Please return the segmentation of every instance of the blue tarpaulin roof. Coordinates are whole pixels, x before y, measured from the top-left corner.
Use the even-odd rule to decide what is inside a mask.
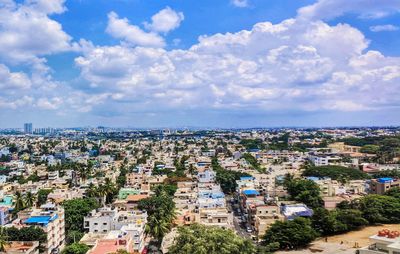
[[[383,177],[385,178],[380,178],[377,180],[381,183],[383,183],[393,181],[393,178],[387,177]]]
[[[240,180],[243,180],[241,181],[246,180],[252,180],[255,178],[251,177],[240,177]]]
[[[48,224],[50,222],[51,216],[36,216],[28,218],[25,222],[27,224]]]
[[[53,221],[58,218],[58,216],[57,214],[52,217],[53,216],[33,216],[27,219],[24,223],[27,224],[37,224],[46,225],[50,222]]]
[[[259,192],[255,190],[244,190],[242,193],[245,195],[259,195]]]

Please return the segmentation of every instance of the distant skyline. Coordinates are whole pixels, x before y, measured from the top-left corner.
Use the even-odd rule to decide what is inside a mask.
[[[297,126],[400,126],[400,0],[201,0],[171,0],[167,1],[127,0],[0,0],[0,128],[23,128],[23,123],[33,123],[33,127],[75,127],[84,126],[135,127],[219,127],[223,128]]]

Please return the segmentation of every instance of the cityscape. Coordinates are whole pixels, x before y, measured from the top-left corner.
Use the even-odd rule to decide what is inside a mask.
[[[0,0],[0,254],[350,254],[400,254],[400,0],[394,0],[44,0]]]

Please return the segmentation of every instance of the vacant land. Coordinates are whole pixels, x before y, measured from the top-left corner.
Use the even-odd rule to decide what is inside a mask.
[[[370,226],[358,231],[354,231],[347,233],[339,235],[329,237],[325,238],[321,238],[315,241],[306,249],[294,251],[281,251],[276,253],[281,254],[287,253],[294,254],[309,254],[313,253],[332,254],[354,254],[356,249],[355,246],[358,244],[359,247],[363,247],[369,245],[369,237],[373,235],[378,233],[379,230],[383,229],[396,230],[400,230],[400,224],[385,224],[387,225],[375,226]]]

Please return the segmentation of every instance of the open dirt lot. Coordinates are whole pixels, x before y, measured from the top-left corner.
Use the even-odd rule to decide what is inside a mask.
[[[369,237],[373,235],[378,233],[379,230],[384,229],[395,230],[400,231],[400,225],[396,224],[385,224],[387,225],[375,226],[370,226],[358,231],[355,231],[339,235],[328,237],[326,242],[324,237],[315,241],[311,244],[309,248],[303,250],[291,251],[286,251],[276,252],[279,254],[289,253],[292,254],[309,254],[313,253],[330,254],[354,254],[356,249],[355,246],[358,244],[359,247],[363,247],[369,245]]]

